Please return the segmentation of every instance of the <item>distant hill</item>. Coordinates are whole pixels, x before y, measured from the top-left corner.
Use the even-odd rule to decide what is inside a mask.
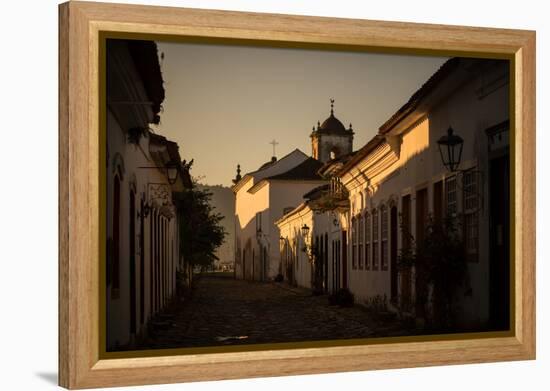
[[[199,189],[206,189],[212,193],[211,202],[216,212],[220,213],[224,218],[221,223],[224,227],[227,233],[224,244],[219,248],[217,253],[221,263],[228,263],[233,264],[234,260],[234,237],[235,233],[234,226],[235,204],[234,199],[234,194],[230,188],[219,185],[199,185]]]

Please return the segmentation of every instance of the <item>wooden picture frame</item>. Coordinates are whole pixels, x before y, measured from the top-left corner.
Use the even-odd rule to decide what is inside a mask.
[[[535,32],[516,30],[282,15],[81,2],[71,2],[59,5],[59,297],[59,384],[69,389],[288,375],[531,359],[535,356]],[[267,46],[311,47],[419,54],[448,54],[478,57],[489,55],[512,60],[514,72],[511,76],[513,107],[511,119],[513,175],[512,188],[514,197],[512,251],[514,262],[512,272],[514,328],[508,336],[479,336],[475,338],[433,338],[429,341],[413,340],[396,342],[384,339],[367,344],[304,348],[107,359],[101,358],[100,304],[100,196],[100,87],[98,72],[100,35],[106,31],[122,34],[154,34],[176,39],[191,36],[199,39],[238,42],[257,42]]]

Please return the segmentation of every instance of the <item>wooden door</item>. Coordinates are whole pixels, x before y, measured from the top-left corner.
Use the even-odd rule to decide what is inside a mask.
[[[415,237],[417,246],[421,246],[425,238],[426,230],[428,219],[428,199],[427,190],[426,188],[418,190],[416,194],[416,228]],[[428,285],[426,279],[426,272],[417,266],[415,270],[415,303],[416,315],[419,317],[425,317],[425,306],[428,295]]]
[[[405,250],[411,247],[411,195],[407,195],[402,198],[402,226],[403,230],[402,235],[402,248]],[[408,268],[404,268],[400,274],[400,304],[401,308],[408,311],[411,305],[411,270]]]
[[[509,234],[510,228],[509,224],[510,208],[509,185],[509,154],[490,160],[489,175],[489,207],[490,211],[489,224],[489,258],[489,296],[490,328],[497,330],[508,330],[510,326],[510,269]]]
[[[129,245],[130,267],[130,333],[135,335],[136,329],[136,265],[135,252],[136,248],[135,241],[135,195],[133,191],[130,191],[130,198],[129,200],[130,204],[129,219],[130,223],[129,230]]]
[[[348,289],[347,267],[347,231],[343,230],[342,233],[342,250],[341,248],[342,257],[341,262],[342,266],[341,271],[342,269],[342,285],[344,289]],[[340,279],[338,275],[338,277],[338,283]]]

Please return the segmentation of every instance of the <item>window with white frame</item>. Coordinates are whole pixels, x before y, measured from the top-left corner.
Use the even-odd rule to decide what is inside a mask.
[[[353,269],[357,269],[357,250],[356,252],[357,246],[357,226],[355,217],[353,218],[352,219],[352,230],[351,234],[352,238],[352,267]]]
[[[371,220],[369,212],[365,213],[364,219],[365,225],[364,223],[365,231],[365,265],[366,271],[370,269],[371,252],[370,254],[371,248]]]
[[[388,243],[388,208],[385,206],[380,207],[381,231],[381,266],[382,270],[388,270],[388,255],[389,257],[388,250],[389,250]]]
[[[453,175],[445,179],[446,208],[446,212],[447,216],[456,216],[458,209],[458,196],[457,187],[456,176]]]
[[[464,241],[466,256],[469,261],[477,261],[478,257],[479,231],[479,219],[478,208],[479,210],[478,178],[477,171],[473,169],[469,169],[463,173],[463,201],[464,227]]]
[[[302,251],[297,251],[296,270],[299,270],[300,268],[300,259],[302,255]],[[305,241],[299,237],[297,237],[297,247],[298,249],[302,249],[305,245]]]
[[[373,229],[372,237],[373,255],[372,270],[378,270],[379,264],[379,248],[378,244],[379,234],[379,225],[378,210],[374,209],[372,213],[372,231]]]
[[[364,226],[363,219],[362,215],[359,215],[358,218],[358,263],[359,269],[363,269],[364,265],[363,264],[363,254],[364,232]]]

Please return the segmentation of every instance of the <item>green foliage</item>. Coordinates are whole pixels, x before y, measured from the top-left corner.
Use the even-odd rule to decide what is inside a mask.
[[[215,253],[218,247],[223,244],[226,232],[222,225],[220,224],[224,217],[220,214],[216,212],[210,202],[212,193],[207,190],[200,190],[194,180],[193,187],[178,194],[175,200],[178,211],[178,218],[180,226],[180,253],[183,254],[185,261],[194,266],[200,266],[204,268],[211,266],[218,258]]]
[[[458,217],[450,217],[437,221],[430,217],[425,230],[423,240],[418,241],[402,226],[402,232],[409,245],[402,248],[398,258],[398,265],[401,270],[414,267],[415,272],[416,298],[416,308],[417,316],[422,316],[428,319],[433,327],[441,329],[449,329],[453,326],[456,309],[456,297],[458,289],[467,281],[467,265]],[[428,303],[432,305],[431,314],[427,307]],[[429,298],[430,286],[432,289],[431,302]]]

